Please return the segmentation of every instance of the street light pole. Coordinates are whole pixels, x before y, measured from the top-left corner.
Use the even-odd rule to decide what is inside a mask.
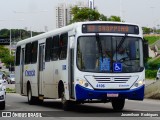
[[[10,56],[12,53],[11,49],[12,45],[12,29],[10,25]],[[24,21],[24,19],[17,19],[19,20],[14,20],[17,21]],[[10,24],[11,26],[11,23]]]
[[[11,28],[10,26],[10,50],[9,48],[10,52],[10,58],[11,56],[11,45],[12,39],[11,41],[12,37]],[[11,62],[10,64],[9,71],[11,71]]]
[[[11,28],[10,29],[10,56],[11,54],[11,45],[12,39],[11,41],[12,37]]]
[[[154,8],[156,7],[149,7],[152,9],[152,13],[153,17],[152,20],[153,18],[153,35],[154,33]]]

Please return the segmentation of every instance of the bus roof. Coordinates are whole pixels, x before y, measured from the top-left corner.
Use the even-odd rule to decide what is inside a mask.
[[[25,44],[29,42],[32,42],[37,40],[46,38],[47,37],[55,35],[53,34],[57,35],[55,34],[65,33],[65,32],[73,30],[77,26],[84,24],[103,23],[101,24],[105,23],[114,24],[119,24],[124,25],[122,24],[127,25],[125,24],[129,25],[133,25],[140,26],[137,24],[123,22],[119,22],[105,21],[86,21],[84,22],[80,22],[74,23],[70,25],[62,27],[63,28],[58,28],[54,30],[48,31],[50,32],[43,33],[39,35],[32,37],[22,40],[17,43],[17,46]]]

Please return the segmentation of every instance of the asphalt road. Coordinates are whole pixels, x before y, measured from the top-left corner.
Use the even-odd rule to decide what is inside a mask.
[[[123,111],[119,112],[114,112],[110,103],[103,104],[105,103],[99,103],[93,104],[93,103],[73,106],[71,111],[63,111],[59,100],[45,100],[43,104],[41,105],[29,105],[27,102],[27,97],[14,93],[7,93],[6,100],[6,109],[2,112],[11,112],[9,111],[20,113],[22,114],[22,112],[28,114],[28,112],[35,113],[41,113],[38,115],[42,116],[46,116],[45,117],[39,118],[22,118],[18,117],[18,118],[14,116],[16,118],[4,118],[2,119],[10,120],[14,119],[16,120],[31,119],[35,119],[39,120],[43,119],[47,120],[54,119],[60,119],[73,120],[71,119],[77,120],[81,120],[82,118],[88,120],[92,120],[90,119],[97,120],[102,120],[111,119],[116,120],[114,119],[123,120],[135,120],[139,119],[146,120],[146,119],[151,120],[156,120],[160,118],[160,101],[158,100],[154,100],[146,99],[143,101],[134,101],[126,100],[126,103]],[[152,115],[158,115],[158,117],[150,117],[149,114]],[[147,117],[143,117],[140,115],[144,114],[148,116]],[[135,115],[138,115],[142,117],[135,117]],[[126,117],[125,115],[129,115],[131,117]]]
[[[38,118],[33,118],[17,117],[13,116],[8,118],[0,118],[0,119],[7,120],[26,120],[30,119],[37,120],[49,120],[54,119],[77,120],[81,120],[82,118],[88,120],[115,120],[115,119],[122,120],[140,120],[138,119],[145,120],[155,120],[160,119],[160,100],[143,99],[145,100],[143,101],[136,101],[126,100],[126,103],[124,108],[122,112],[117,112],[113,111],[111,104],[112,103],[105,103],[107,104],[101,103],[94,103],[78,105],[74,105],[70,111],[63,111],[60,101],[61,100],[45,100],[43,104],[41,105],[29,105],[27,102],[27,97],[14,93],[7,93],[6,100],[6,109],[2,112],[16,112],[22,115],[23,114],[24,115],[30,113],[36,113],[41,116],[45,116],[46,117]],[[16,85],[12,84],[8,84],[6,87],[14,89]],[[152,83],[151,81],[147,81],[145,85],[148,85]],[[158,117],[149,117],[152,115],[158,115]],[[146,117],[142,117],[142,113],[146,115]],[[125,116],[125,115],[129,115],[130,116]],[[139,117],[135,116],[138,115]]]

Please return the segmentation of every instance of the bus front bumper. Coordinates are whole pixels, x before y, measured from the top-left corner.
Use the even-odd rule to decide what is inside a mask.
[[[121,99],[139,100],[143,100],[144,98],[144,90],[145,86],[144,85],[135,89],[127,90],[93,90],[85,88],[79,85],[76,85],[75,89],[76,91],[76,100],[79,101],[83,101],[89,99],[95,99],[104,100],[116,98]],[[114,95],[119,95],[115,97]],[[110,96],[111,94],[111,98]]]

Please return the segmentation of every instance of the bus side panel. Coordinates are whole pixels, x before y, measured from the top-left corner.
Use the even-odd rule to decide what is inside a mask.
[[[25,65],[24,68],[23,77],[24,79],[23,90],[24,88],[23,92],[24,90],[24,95],[27,95],[27,82],[29,82],[31,86],[32,94],[32,96],[38,96],[38,92],[37,81],[37,64],[32,64],[28,65]]]
[[[68,66],[68,61],[66,60],[60,60],[58,66],[57,64],[57,69],[58,71],[56,75],[55,74],[57,82],[57,87],[58,85],[59,80],[62,80],[64,85],[65,95],[66,95],[66,99],[69,100],[69,89],[68,80],[69,82],[68,77],[69,79],[68,74],[69,73]]]
[[[45,62],[44,77],[43,81],[44,83],[43,90],[44,90],[43,94],[44,92],[44,97],[52,98],[56,98],[56,92],[58,91],[55,90],[56,86],[55,83],[56,85],[54,78],[53,79],[54,75],[53,66],[53,61],[49,61],[51,62]]]
[[[21,90],[20,81],[20,71],[19,73],[20,69],[20,66],[15,66],[15,83],[16,93],[17,93],[21,94]]]
[[[65,92],[68,99],[69,99],[68,84],[68,72],[67,61],[65,60],[60,60],[58,61],[52,61],[45,64],[44,80],[44,97],[53,98],[58,98],[58,84],[60,80],[62,80],[64,84],[65,88]]]
[[[38,97],[38,85],[37,80],[38,82],[37,78],[38,80],[37,74],[38,76],[37,68],[37,64],[31,64],[30,67],[30,69],[29,69],[31,73],[30,78],[31,87],[32,91],[32,96],[34,96]]]
[[[23,89],[24,95],[27,95],[27,82],[30,81],[30,75],[29,77],[26,73],[25,75],[26,71],[29,71],[29,65],[24,65],[23,79]],[[31,83],[30,82],[30,84],[31,84]]]
[[[64,89],[67,101],[69,98],[68,83],[68,66],[67,62],[68,64],[67,60],[61,60],[60,59],[59,64],[55,65],[56,66],[55,69],[55,78],[57,82],[57,94],[58,92],[58,84],[60,80],[62,80],[64,85]]]

